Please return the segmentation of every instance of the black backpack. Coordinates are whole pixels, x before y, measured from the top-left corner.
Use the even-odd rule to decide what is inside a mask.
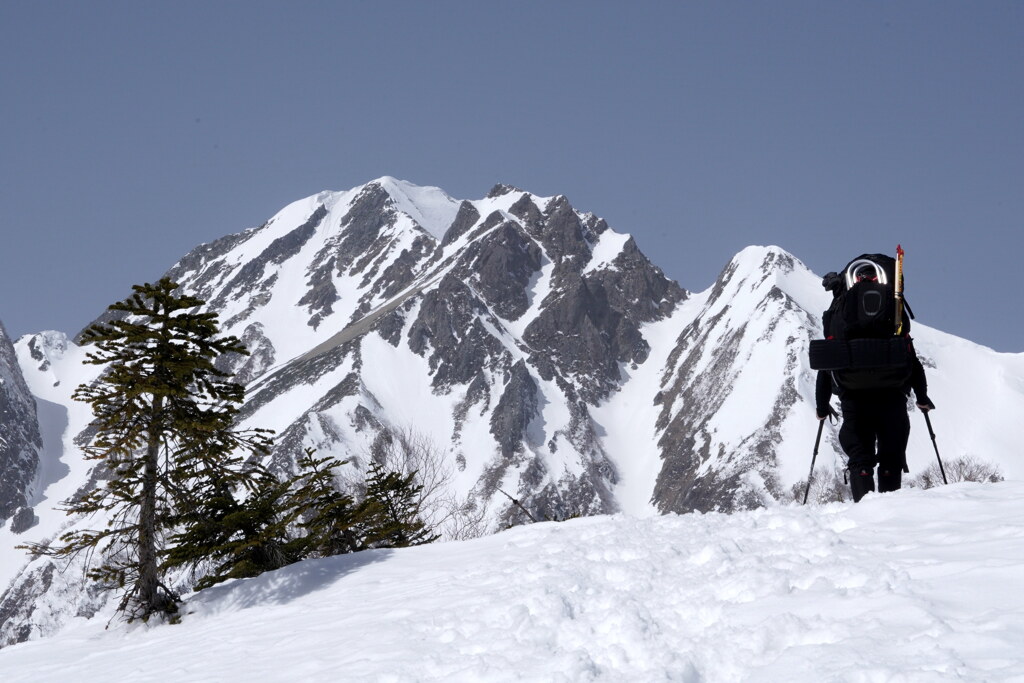
[[[913,348],[909,334],[912,312],[904,300],[898,335],[897,332],[896,260],[884,254],[864,254],[849,262],[841,273],[829,273],[823,278],[822,285],[833,293],[833,302],[823,316],[824,339],[811,341],[810,360],[812,369],[831,371],[838,387],[846,389],[872,389],[904,386],[910,377]]]

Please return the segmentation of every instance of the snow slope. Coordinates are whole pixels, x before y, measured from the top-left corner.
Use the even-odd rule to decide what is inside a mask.
[[[857,506],[836,503],[820,507],[780,506],[731,514],[709,513],[653,517],[603,516],[520,527],[487,538],[391,551],[376,551],[302,563],[255,579],[232,582],[188,597],[182,624],[153,627],[79,619],[57,636],[0,649],[4,683],[65,681],[366,681],[1024,681],[1024,482],[1009,481],[996,484],[966,484],[869,496]]]

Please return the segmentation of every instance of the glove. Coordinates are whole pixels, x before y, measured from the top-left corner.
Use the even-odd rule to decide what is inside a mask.
[[[929,398],[926,395],[917,397],[916,404],[918,408],[923,412],[927,412],[931,410],[935,409],[935,406]]]
[[[838,418],[839,416],[838,412],[829,404],[825,404],[824,406],[818,406],[816,410],[817,417],[819,420],[823,420],[827,418]]]

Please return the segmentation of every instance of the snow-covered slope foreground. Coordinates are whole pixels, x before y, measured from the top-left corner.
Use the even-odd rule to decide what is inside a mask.
[[[869,496],[860,505],[782,506],[752,511],[655,517],[603,516],[520,527],[483,539],[309,561],[255,579],[233,582],[189,597],[181,624],[150,627],[81,619],[56,637],[0,649],[0,672],[5,683],[60,681],[579,681],[1024,681],[1024,484],[1015,481],[984,485],[964,483],[938,489]]]

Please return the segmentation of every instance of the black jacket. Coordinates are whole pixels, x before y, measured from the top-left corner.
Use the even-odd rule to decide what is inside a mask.
[[[819,370],[817,378],[815,395],[816,411],[819,418],[828,416],[830,411],[830,401],[833,394],[838,395],[841,400],[846,396],[858,393],[844,390],[835,380],[831,371]],[[907,396],[913,390],[918,404],[932,406],[931,402],[927,395],[927,381],[924,369],[916,354],[910,353],[911,375],[903,387],[892,389],[903,392]]]

